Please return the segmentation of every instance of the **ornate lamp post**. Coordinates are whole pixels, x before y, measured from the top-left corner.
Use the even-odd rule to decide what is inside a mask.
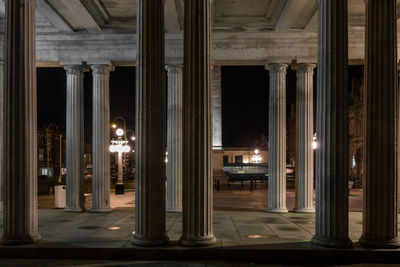
[[[117,129],[116,132],[118,139],[116,140],[114,139],[110,142],[112,143],[109,148],[110,152],[114,153],[118,153],[118,172],[117,183],[115,189],[115,194],[118,195],[124,194],[123,174],[122,159],[123,153],[129,153],[131,149],[129,145],[127,140],[122,138],[123,137],[125,132],[121,129]]]

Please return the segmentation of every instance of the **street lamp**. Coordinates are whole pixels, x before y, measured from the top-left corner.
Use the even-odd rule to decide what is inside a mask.
[[[316,150],[318,146],[316,135],[316,134],[313,135],[312,148],[314,150]]]
[[[126,127],[126,122],[124,118],[118,116],[116,117],[115,117],[112,124],[111,123],[111,127],[114,129],[117,129],[118,126],[117,121],[119,120],[123,122],[123,127],[122,131],[123,130],[125,134],[124,136],[126,140],[126,132],[127,134]]]
[[[125,138],[130,132],[131,136],[130,139],[131,141],[135,141],[136,139],[134,132],[131,130],[127,130],[126,133]]]
[[[111,140],[111,144],[109,148],[110,152],[114,153],[118,153],[118,172],[117,183],[115,189],[115,194],[117,195],[124,194],[124,190],[122,164],[122,157],[123,153],[129,153],[131,149],[126,138],[122,138],[124,135],[125,131],[119,128],[116,131],[118,138],[117,140]]]
[[[261,163],[262,159],[261,155],[259,154],[259,150],[257,149],[254,150],[254,155],[252,157],[252,161],[256,163]]]

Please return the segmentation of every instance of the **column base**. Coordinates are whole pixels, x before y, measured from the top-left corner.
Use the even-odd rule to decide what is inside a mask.
[[[322,239],[315,236],[314,236],[311,241],[312,244],[318,246],[322,247],[335,248],[351,248],[352,246],[352,242],[348,237],[342,240],[334,240],[322,238]]]
[[[80,208],[70,207],[72,208],[65,208],[64,210],[65,212],[76,213],[80,213],[84,211],[84,209]]]
[[[391,239],[368,239],[363,236],[359,239],[359,241],[362,246],[374,248],[391,249],[395,249],[400,247],[400,243],[399,239],[395,238]]]
[[[184,246],[197,247],[206,246],[210,246],[216,243],[216,239],[214,235],[210,235],[212,236],[198,237],[186,237],[182,236],[180,240],[180,243]]]
[[[124,193],[124,184],[116,184],[115,189],[115,195],[123,195]]]
[[[112,209],[110,208],[93,208],[89,211],[92,213],[108,213],[112,211]]]
[[[31,244],[40,241],[42,238],[40,234],[38,233],[36,233],[34,234],[21,237],[12,236],[8,237],[3,236],[1,242],[2,245],[22,245]]]
[[[167,236],[163,236],[159,238],[153,239],[151,239],[134,235],[134,236],[131,241],[134,245],[140,246],[147,247],[161,246],[166,244],[169,240]]]
[[[294,212],[299,213],[315,213],[315,209],[313,208],[299,208],[294,210],[296,211]]]
[[[166,212],[177,213],[181,213],[182,211],[182,207],[170,207],[172,208],[167,207],[166,210]]]
[[[286,213],[289,211],[285,208],[269,208],[265,211],[267,212],[272,213]]]

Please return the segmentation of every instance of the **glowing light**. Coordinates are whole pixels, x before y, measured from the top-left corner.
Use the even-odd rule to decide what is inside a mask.
[[[258,239],[265,238],[265,236],[256,234],[252,235],[248,235],[248,238],[251,239]]]
[[[123,137],[124,131],[120,128],[116,130],[116,132],[117,136],[121,137],[122,135]]]
[[[128,141],[116,140],[112,140],[112,145],[110,145],[109,150],[110,152],[115,153],[115,152],[122,153],[126,153],[130,152],[131,149],[129,145],[127,145]]]
[[[314,133],[312,144],[312,148],[313,150],[317,149],[318,145],[316,136]]]
[[[131,138],[132,141],[135,141],[136,139],[135,135],[134,137],[133,135]]]
[[[253,155],[251,159],[253,161],[251,162],[257,163],[261,163],[262,159],[261,155],[257,154],[255,155]]]
[[[109,230],[120,230],[120,227],[116,226],[112,226],[107,228]]]
[[[261,163],[262,159],[261,155],[258,153],[260,153],[259,149],[255,149],[254,151],[254,155],[252,156],[251,161],[257,163]]]
[[[112,126],[112,128],[116,129],[117,127],[118,126],[114,123],[110,126]]]

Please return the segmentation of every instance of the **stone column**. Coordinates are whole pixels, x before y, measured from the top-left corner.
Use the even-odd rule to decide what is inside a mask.
[[[315,234],[312,240],[312,244],[329,247],[351,247],[351,242],[348,236],[348,109],[348,95],[347,72],[348,66],[347,0],[318,0],[318,6],[318,71],[317,116],[317,136],[318,148],[316,152],[316,197]]]
[[[4,151],[4,201],[3,232],[2,243],[7,244],[22,244],[31,243],[41,239],[38,229],[37,206],[37,108],[35,34],[35,18],[36,0],[6,0],[5,5],[5,18],[6,22],[5,39],[5,90]]]
[[[110,114],[109,91],[109,79],[111,67],[105,64],[103,65],[92,65],[91,67],[93,74],[93,130],[92,147],[92,166],[93,171],[92,186],[92,212],[111,212],[110,203],[110,154],[109,150],[110,142]]]
[[[363,225],[363,233],[359,243],[363,245],[381,248],[396,248],[400,246],[398,238],[397,200],[398,172],[397,160],[398,154],[397,149],[398,99],[397,76],[396,71],[397,49],[396,4],[395,0],[380,1],[366,0],[366,60],[365,73],[366,111],[364,149],[365,147],[365,171]]]
[[[269,176],[268,181],[268,212],[276,212],[280,213],[288,211],[286,205],[286,72],[288,65],[286,64],[270,64],[267,66],[270,76],[269,121],[269,157],[268,172]]]
[[[80,212],[84,210],[84,186],[83,167],[84,145],[84,88],[83,84],[84,70],[83,66],[79,65],[67,65],[65,68],[67,76],[67,98],[66,139],[67,137],[66,166],[67,171],[66,176],[66,207],[65,211],[74,212]]]
[[[400,171],[397,171],[397,197],[398,213],[400,213],[400,208],[399,210],[400,204]],[[397,82],[398,90],[400,87],[400,60],[397,64]],[[400,123],[398,120],[397,123],[397,140],[400,140]],[[400,168],[400,155],[397,155],[397,166],[399,166]],[[400,105],[400,94],[398,94],[397,97],[397,105]],[[398,107],[397,111],[397,115],[400,120],[400,108]],[[400,141],[398,141],[397,144],[397,149],[399,152],[400,146]]]
[[[168,102],[167,142],[168,154],[167,175],[167,211],[172,212],[182,212],[182,65],[170,65],[166,67],[168,74]]]
[[[222,107],[221,98],[222,100],[221,91],[221,66],[213,66],[212,71],[212,116],[213,138],[213,149],[216,150],[222,149]]]
[[[136,144],[136,227],[132,242],[137,245],[144,246],[155,246],[165,244],[168,240],[166,235],[165,212],[166,207],[165,196],[165,181],[166,177],[164,160],[166,147],[166,102],[165,79],[164,48],[164,0],[137,0],[137,30],[138,36],[137,59],[136,120],[137,139]]]
[[[4,154],[4,136],[5,114],[4,83],[4,62],[0,60],[0,211],[3,211],[3,200],[4,202],[3,195],[3,189],[4,189],[3,185],[4,173],[3,174],[4,169],[3,164]]]
[[[210,70],[211,64],[211,1],[186,0],[184,4],[184,73],[183,108],[183,233],[181,239],[182,244],[188,246],[202,246],[214,244],[216,240],[213,233],[213,214],[212,153],[211,86],[211,74]]]
[[[313,198],[314,176],[314,162],[312,145],[313,137],[313,75],[316,64],[300,64],[296,66],[297,74],[296,115],[296,139],[295,160],[296,166],[295,170],[296,188],[296,203],[295,212],[314,212]]]

